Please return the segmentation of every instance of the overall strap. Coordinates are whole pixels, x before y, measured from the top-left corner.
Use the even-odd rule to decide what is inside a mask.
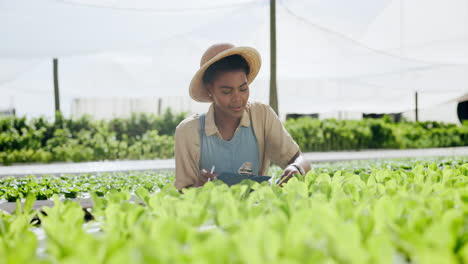
[[[199,120],[200,118],[200,132],[199,130],[200,138],[200,149],[199,162],[199,166],[201,169],[201,163],[203,151],[203,140],[205,136],[205,113],[203,113],[202,115],[201,113]]]

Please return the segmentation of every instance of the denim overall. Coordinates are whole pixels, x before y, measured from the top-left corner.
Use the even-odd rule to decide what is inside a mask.
[[[223,172],[251,175],[259,175],[259,165],[260,166],[257,140],[254,133],[252,123],[250,123],[250,127],[240,126],[230,141],[226,141],[215,135],[207,136],[205,133],[205,114],[200,115],[200,169],[211,170],[214,165],[214,173],[219,174]]]

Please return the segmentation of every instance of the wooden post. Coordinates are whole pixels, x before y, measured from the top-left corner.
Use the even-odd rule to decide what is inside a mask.
[[[158,116],[161,115],[162,107],[162,98],[159,98],[158,101]]]
[[[415,121],[417,122],[419,121],[418,114],[419,109],[418,108],[418,93],[416,90],[415,95]]]
[[[269,103],[273,110],[279,115],[278,102],[277,90],[276,71],[276,0],[270,0],[270,88]]]
[[[55,112],[60,111],[60,101],[59,92],[58,73],[58,60],[59,59],[55,58],[53,60],[53,71],[54,87],[55,105]]]

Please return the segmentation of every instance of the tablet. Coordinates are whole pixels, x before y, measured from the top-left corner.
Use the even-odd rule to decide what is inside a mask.
[[[217,176],[217,179],[222,181],[228,185],[229,186],[231,186],[239,183],[243,181],[244,180],[250,180],[261,183],[262,182],[270,180],[272,178],[269,176],[258,176],[244,175],[240,174],[224,172]]]

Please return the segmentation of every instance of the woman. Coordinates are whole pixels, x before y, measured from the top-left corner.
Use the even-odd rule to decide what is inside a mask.
[[[177,189],[202,186],[208,181],[216,179],[216,175],[224,172],[257,175],[266,175],[271,161],[284,169],[281,178],[281,184],[285,183],[295,174],[306,174],[310,169],[310,165],[302,156],[298,146],[282,125],[278,117],[268,105],[257,103],[248,103],[250,85],[260,70],[261,60],[259,53],[254,48],[244,47],[236,47],[231,44],[217,44],[212,46],[203,54],[199,69],[191,81],[189,90],[191,98],[199,102],[210,102],[211,106],[206,114],[198,115],[193,115],[182,121],[176,129],[175,141],[176,176],[175,185]]]

